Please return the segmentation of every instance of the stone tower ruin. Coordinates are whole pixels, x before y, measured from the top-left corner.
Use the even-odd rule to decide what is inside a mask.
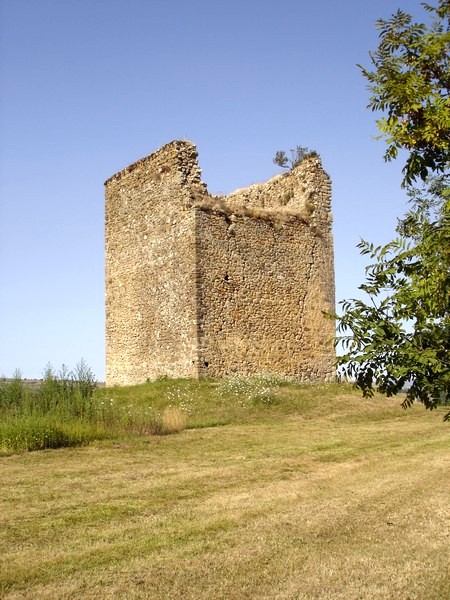
[[[305,157],[297,167],[262,184],[256,184],[223,197],[212,197],[201,179],[196,147],[188,141],[174,141],[106,180],[106,385],[132,385],[165,375],[171,377],[220,377],[232,374],[250,375],[268,373],[288,376],[298,380],[331,380],[334,376],[334,323],[322,313],[334,310],[334,276],[330,181],[317,156]]]

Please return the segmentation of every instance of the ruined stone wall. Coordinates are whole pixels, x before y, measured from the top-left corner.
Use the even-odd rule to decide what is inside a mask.
[[[194,215],[191,207],[195,194],[203,193],[195,146],[186,142],[176,142],[166,146],[156,153],[132,165],[106,181],[106,385],[123,385],[139,383],[162,374],[173,376],[195,376],[197,367],[195,313],[195,260]]]
[[[202,374],[215,377],[231,373],[254,374],[267,372],[290,376],[300,380],[330,380],[334,378],[334,323],[322,313],[334,310],[334,272],[331,203],[331,183],[318,157],[312,156],[303,160],[296,168],[263,184],[256,184],[216,200],[197,202],[196,228],[197,252],[199,331],[199,357]]]
[[[106,255],[107,385],[139,383],[162,374],[173,376],[223,376],[231,373],[252,374],[268,372],[291,376],[301,380],[328,380],[334,376],[333,322],[325,317],[321,311],[334,309],[334,279],[330,181],[317,157],[308,158],[290,172],[224,197],[211,197],[201,181],[195,146],[188,142],[172,142],[154,154],[132,165],[106,182]]]
[[[328,249],[311,225],[293,216],[281,223],[271,219],[235,215],[232,219],[224,213],[197,209],[197,267],[199,275],[198,297],[200,318],[199,353],[203,375],[217,377],[232,373],[248,375],[263,373],[275,373],[292,377],[298,380],[331,380],[334,376],[333,322],[323,315],[322,310],[333,310],[334,296],[326,279],[330,272]]]

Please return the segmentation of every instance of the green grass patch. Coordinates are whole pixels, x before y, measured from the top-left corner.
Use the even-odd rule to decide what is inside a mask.
[[[103,428],[83,421],[72,420],[66,423],[58,421],[53,416],[19,417],[0,422],[0,454],[4,455],[21,452],[85,445],[95,440],[103,439],[109,436],[110,432]]]
[[[17,373],[12,381],[0,381],[0,452],[4,454],[43,449],[84,445],[96,440],[178,433],[186,429],[204,429],[238,424],[269,423],[286,418],[345,420],[361,424],[378,420],[405,419],[408,413],[400,408],[401,400],[387,401],[379,398],[363,399],[357,391],[347,384],[298,384],[273,376],[245,377],[236,376],[217,380],[163,379],[131,387],[97,388],[91,372],[82,362],[73,373],[63,366],[56,374],[49,366],[40,385],[31,387]],[[325,443],[322,449],[322,460],[328,460],[329,446]]]
[[[399,399],[362,399],[347,388],[326,387],[286,385],[276,388],[277,402],[266,404],[251,401],[244,407],[229,394],[228,425],[185,429],[177,435],[128,434],[54,452],[28,452],[0,458],[0,596],[6,598],[175,598],[324,598],[335,600],[365,598],[422,598],[440,600],[446,593],[448,493],[447,479],[449,450],[448,423],[417,405],[403,412]],[[116,393],[112,404],[132,405],[134,392],[140,397],[135,404],[146,410],[153,383],[136,388],[95,391],[95,400],[106,402],[108,393]],[[213,407],[205,422],[222,406],[221,382],[182,382],[179,387],[199,394],[195,411],[211,396]],[[160,388],[152,408],[160,414],[176,408],[174,399],[165,397]],[[171,390],[172,382],[165,382],[163,390]]]

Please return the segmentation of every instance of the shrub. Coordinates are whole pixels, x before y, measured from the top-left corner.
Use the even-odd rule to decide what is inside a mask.
[[[309,148],[298,145],[295,148],[290,150],[291,157],[289,158],[284,151],[277,151],[274,158],[273,157],[273,162],[280,167],[292,170],[302,162],[305,158],[314,157],[319,157],[318,153],[314,150],[310,150]]]

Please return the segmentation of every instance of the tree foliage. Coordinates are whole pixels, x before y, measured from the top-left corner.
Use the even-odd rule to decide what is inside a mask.
[[[433,21],[430,27],[422,23],[413,22],[412,16],[400,10],[388,20],[378,20],[376,26],[380,32],[380,41],[378,49],[370,54],[374,71],[361,67],[363,74],[369,82],[369,88],[372,94],[369,106],[374,111],[382,111],[386,114],[377,123],[381,136],[387,141],[386,159],[391,160],[397,157],[399,149],[407,150],[409,154],[404,170],[404,184],[410,184],[418,177],[424,180],[431,173],[447,169],[450,156],[450,75],[449,68],[450,34],[449,28],[450,14],[450,0],[441,0],[436,8],[423,2],[424,8],[432,15]]]
[[[338,322],[338,332],[347,334],[339,337],[345,352],[338,360],[345,375],[352,378],[365,395],[372,395],[374,384],[381,393],[391,396],[401,391],[405,385],[409,385],[404,405],[408,406],[417,398],[428,408],[433,409],[450,397],[450,206],[449,200],[436,207],[448,189],[440,180],[423,191],[424,206],[415,198],[413,208],[398,225],[401,236],[386,245],[377,247],[365,241],[358,244],[362,254],[369,256],[373,262],[366,268],[366,282],[359,287],[369,296],[369,303],[356,299],[342,302],[343,315]]]
[[[352,378],[366,396],[372,395],[374,387],[388,396],[398,393],[404,386],[408,386],[404,408],[418,398],[429,409],[450,401],[450,197],[449,174],[450,146],[449,142],[450,120],[449,88],[450,84],[450,41],[449,34],[450,0],[441,0],[437,7],[422,4],[434,17],[431,27],[415,23],[410,15],[399,11],[389,20],[376,23],[380,31],[379,49],[371,55],[376,71],[363,70],[372,91],[370,107],[388,114],[376,123],[387,143],[386,160],[396,159],[399,148],[408,152],[402,185],[407,187],[411,208],[397,226],[398,237],[383,247],[363,241],[358,245],[362,254],[369,256],[372,262],[366,269],[366,282],[359,287],[368,295],[368,302],[356,299],[341,302],[343,316],[338,319],[338,342],[342,343],[345,354],[337,359],[342,375]]]

